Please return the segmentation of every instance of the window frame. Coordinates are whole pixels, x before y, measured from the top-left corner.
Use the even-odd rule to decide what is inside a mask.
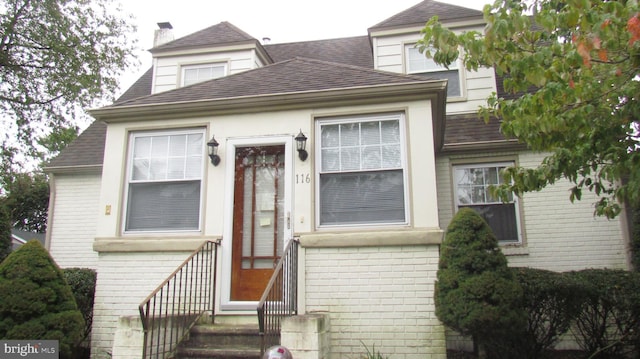
[[[327,229],[355,228],[398,227],[405,227],[410,225],[410,208],[409,173],[407,155],[406,116],[403,112],[395,112],[391,113],[379,113],[359,115],[336,116],[326,117],[318,117],[315,121],[315,157],[317,160],[315,168],[315,196],[317,200],[315,202],[315,217],[316,229],[320,230]],[[338,174],[361,173],[368,173],[384,171],[397,171],[402,170],[402,180],[404,200],[403,202],[404,210],[404,221],[400,222],[351,223],[341,224],[321,224],[321,208],[320,193],[321,175],[331,173]],[[330,125],[379,121],[387,121],[390,120],[397,120],[399,127],[400,151],[400,166],[396,168],[374,169],[339,171],[322,171],[321,138],[321,130],[323,125]]]
[[[450,64],[448,69],[443,66],[437,65],[433,59],[429,59],[423,54],[421,54],[424,59],[438,68],[428,69],[412,70],[410,64],[411,64],[410,57],[410,52],[414,50],[419,52],[416,47],[416,43],[404,44],[404,49],[405,73],[413,75],[426,74],[432,73],[457,71],[458,75],[459,89],[460,89],[459,94],[451,96],[447,96],[448,99],[457,99],[464,98],[466,93],[466,87],[463,68],[459,57],[457,60]]]
[[[209,63],[186,64],[180,66],[180,87],[190,86],[199,83],[218,78],[223,77],[227,75],[228,68],[228,64],[225,62],[207,62]],[[190,70],[207,69],[205,68],[222,68],[223,74],[218,77],[214,77],[204,80],[202,80],[188,84],[185,84],[186,74],[187,71]]]
[[[179,128],[164,130],[151,130],[129,131],[128,136],[127,149],[125,165],[123,200],[121,214],[121,233],[125,235],[143,235],[153,233],[185,234],[202,232],[203,226],[204,197],[206,166],[208,156],[206,152],[206,128]],[[167,229],[145,230],[127,230],[129,205],[131,184],[148,183],[165,183],[192,182],[199,181],[199,189],[200,195],[198,207],[198,225],[196,229]],[[133,161],[135,139],[140,138],[158,136],[162,136],[183,135],[187,136],[193,134],[201,134],[202,138],[200,172],[199,178],[181,179],[145,180],[132,180],[134,170]]]
[[[516,164],[515,160],[506,159],[504,160],[469,162],[453,162],[451,165],[451,175],[454,210],[454,214],[458,212],[460,206],[458,199],[458,185],[456,179],[456,169],[480,169],[506,167],[512,166]],[[512,201],[507,203],[513,203],[516,229],[517,235],[517,240],[498,240],[500,246],[521,246],[525,244],[524,235],[524,227],[521,210],[521,202],[519,197],[515,195],[512,196]],[[482,203],[485,205],[497,205],[504,204],[504,202],[498,201]],[[462,207],[473,207],[473,205],[462,205]]]

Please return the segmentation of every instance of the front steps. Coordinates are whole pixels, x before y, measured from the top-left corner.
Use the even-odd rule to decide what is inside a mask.
[[[209,324],[198,324],[191,329],[188,339],[178,345],[176,359],[216,358],[235,359],[260,359],[260,340],[257,319],[255,324],[242,323],[238,324],[226,321],[221,323]]]

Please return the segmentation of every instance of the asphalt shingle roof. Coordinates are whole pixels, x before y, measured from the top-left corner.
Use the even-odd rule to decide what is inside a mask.
[[[153,72],[150,68],[110,107],[231,98],[241,96],[253,96],[301,91],[310,91],[420,81],[425,79],[399,74],[386,73],[374,70],[373,53],[369,36],[290,43],[263,45],[263,47],[275,64],[222,78],[150,96]],[[406,27],[421,26],[434,15],[438,15],[442,22],[473,19],[482,19],[482,12],[431,0],[426,0],[369,28],[369,33],[376,30]],[[103,161],[106,124],[96,120],[70,145],[48,164],[48,169],[80,166],[101,166]],[[255,41],[257,46],[262,46],[256,39],[228,22],[223,22],[151,49],[153,53],[203,47],[213,47],[244,42]],[[465,117],[448,116],[445,144],[453,144],[471,140],[502,139],[495,125],[486,125],[480,120],[470,120]]]
[[[116,107],[138,105],[149,105],[173,102],[187,102],[220,99],[318,91],[336,89],[431,81],[431,79],[420,76],[406,75],[335,63],[305,58],[297,57],[285,61],[181,88],[131,100],[117,103],[109,107]]]
[[[70,144],[56,157],[50,161],[46,168],[59,168],[81,166],[100,166],[103,162],[104,150],[104,146],[106,135],[106,124],[100,121],[94,121],[88,128],[84,130],[80,136]]]
[[[289,43],[266,45],[265,48],[275,63],[298,57],[302,57],[369,68],[373,68],[373,52],[370,40],[368,36],[361,36],[357,37],[353,37],[334,39]]]
[[[228,22],[222,22],[220,23],[167,43],[156,47],[150,50],[153,54],[154,53],[170,50],[176,50],[189,48],[208,47],[213,47],[226,44],[257,40],[243,31]]]
[[[425,0],[410,8],[391,17],[369,28],[369,31],[393,28],[415,26],[424,26],[427,21],[432,17],[438,15],[440,22],[445,23],[460,20],[483,19],[483,13],[480,11],[459,6],[444,3],[432,0]]]

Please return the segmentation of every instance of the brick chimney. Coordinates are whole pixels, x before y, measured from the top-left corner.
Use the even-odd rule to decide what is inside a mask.
[[[172,30],[173,28],[170,22],[160,22],[156,24],[160,27],[154,31],[154,40],[153,47],[157,47],[164,44],[174,40],[174,35]]]

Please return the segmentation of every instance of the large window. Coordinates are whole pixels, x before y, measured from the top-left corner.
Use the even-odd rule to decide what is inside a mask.
[[[404,157],[403,115],[398,114],[352,118],[330,119],[318,121],[318,136],[320,163],[318,175],[319,221],[320,226],[379,224],[401,224],[407,222]]]
[[[182,68],[182,86],[186,86],[205,81],[225,76],[226,72],[226,65],[218,63],[219,64],[207,64],[184,66]]]
[[[448,80],[447,97],[458,97],[462,96],[461,82],[460,73],[457,61],[450,64],[448,69],[435,63],[433,59],[428,58],[416,48],[412,45],[406,45],[406,65],[408,74],[417,74],[436,79],[444,79]]]
[[[512,196],[506,204],[490,194],[489,187],[503,183],[500,171],[513,163],[494,163],[492,164],[479,164],[454,166],[455,195],[457,208],[469,207],[473,209],[483,217],[492,229],[498,240],[503,243],[515,243],[520,242],[519,217],[517,198]]]
[[[198,230],[200,225],[201,191],[204,151],[204,130],[184,130],[186,131],[132,133],[130,137],[130,149],[127,180],[128,189],[127,194],[125,226],[125,232],[158,231],[175,231]]]

